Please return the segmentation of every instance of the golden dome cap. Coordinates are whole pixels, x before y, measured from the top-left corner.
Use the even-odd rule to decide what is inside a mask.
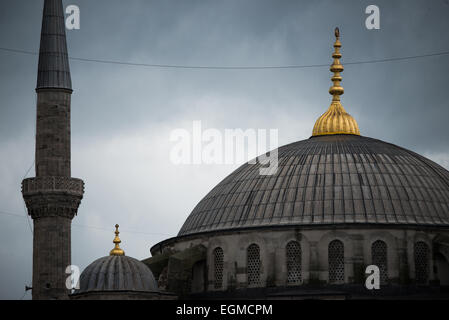
[[[350,115],[346,111],[341,104],[340,97],[345,91],[341,85],[342,78],[340,74],[344,69],[340,62],[341,55],[340,50],[341,46],[339,29],[336,27],[335,32],[336,42],[333,44],[335,49],[332,55],[333,59],[333,63],[330,68],[330,71],[334,73],[332,78],[333,84],[329,90],[329,93],[333,96],[331,104],[329,108],[315,123],[312,136],[316,136],[338,134],[345,134],[360,135],[359,127],[355,119]]]
[[[115,235],[113,242],[115,245],[115,247],[110,251],[110,255],[113,256],[124,256],[125,254],[124,250],[122,250],[119,246],[120,242],[121,244],[121,239],[119,238],[119,234],[120,232],[118,231],[119,225],[117,224],[116,223],[115,228],[116,228]]]

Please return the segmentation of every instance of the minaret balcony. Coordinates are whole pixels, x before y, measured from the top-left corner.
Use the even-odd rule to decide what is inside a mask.
[[[78,208],[84,193],[84,183],[81,179],[57,176],[55,177],[51,176],[49,177],[38,177],[25,179],[22,183],[22,192],[29,214],[33,219],[42,217],[59,216],[72,219],[77,213]]]

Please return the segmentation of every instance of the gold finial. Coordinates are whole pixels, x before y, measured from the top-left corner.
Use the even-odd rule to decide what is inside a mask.
[[[331,79],[333,84],[329,90],[329,93],[333,96],[331,104],[329,108],[316,122],[313,129],[313,136],[337,134],[347,134],[360,135],[358,125],[354,118],[347,113],[341,104],[340,100],[340,96],[344,94],[344,90],[341,85],[342,77],[340,73],[344,71],[344,69],[340,62],[341,55],[340,50],[341,46],[340,37],[340,31],[338,27],[335,30],[335,34],[336,40],[334,44],[334,51],[332,55],[334,60],[329,70],[334,73]]]
[[[331,55],[334,59],[333,63],[330,68],[330,71],[334,73],[334,76],[330,79],[333,81],[333,85],[329,91],[332,96],[333,94],[333,101],[339,101],[341,96],[344,92],[343,86],[342,88],[340,84],[342,80],[341,74],[339,73],[345,71],[339,60],[342,56],[340,52],[341,44],[340,39],[339,41],[340,33],[338,26],[335,30],[335,34],[336,40],[334,44],[334,53]]]
[[[119,245],[121,242],[120,238],[119,237],[119,229],[118,231],[119,225],[117,224],[116,223],[115,228],[116,228],[115,235],[113,242],[115,245],[115,247],[110,251],[110,255],[123,256],[125,255],[125,252],[119,246]]]

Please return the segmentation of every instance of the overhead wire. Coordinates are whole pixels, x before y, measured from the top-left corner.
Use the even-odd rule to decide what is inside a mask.
[[[329,67],[329,63],[321,64],[288,65],[279,65],[247,66],[200,65],[188,65],[166,64],[158,64],[142,63],[100,59],[85,58],[73,57],[69,56],[69,60],[95,63],[121,65],[139,67],[163,68],[172,69],[198,69],[221,70],[252,70],[275,69],[297,69],[312,68]],[[440,56],[449,55],[449,51],[442,51],[433,53],[417,55],[376,59],[355,61],[345,61],[345,65],[350,65],[369,64],[390,62],[397,61],[402,61],[423,58]],[[0,51],[32,55],[37,55],[40,53],[36,52],[3,47],[0,47]]]

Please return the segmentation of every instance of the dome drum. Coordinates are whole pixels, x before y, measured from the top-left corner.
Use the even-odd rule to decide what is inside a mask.
[[[449,282],[439,270],[449,267],[449,259],[442,262],[433,258],[449,250],[449,228],[408,226],[405,233],[404,227],[386,226],[342,227],[324,226],[317,228],[305,228],[295,227],[246,229],[238,232],[232,230],[183,236],[167,240],[151,249],[154,257],[160,254],[176,254],[182,252],[193,243],[207,247],[205,262],[206,281],[208,285],[203,291],[192,292],[193,296],[201,298],[220,292],[226,297],[226,292],[237,292],[250,288],[264,290],[257,295],[267,298],[274,292],[284,292],[291,296],[301,296],[307,293],[309,288],[317,296],[324,293],[349,292],[355,297],[371,294],[364,288],[366,267],[374,263],[381,266],[383,271],[382,294],[397,295],[405,288],[416,287],[422,277],[428,285],[449,286]],[[417,243],[429,251],[424,259],[419,260],[420,253],[415,249]],[[253,256],[257,245],[259,257],[256,265],[248,258]],[[257,282],[251,284],[249,278],[254,279],[254,272],[258,272]],[[334,252],[338,246],[331,246],[336,240],[341,252]],[[192,287],[200,279],[192,277]],[[217,252],[221,253],[217,261]],[[296,287],[299,291],[291,292]]]

